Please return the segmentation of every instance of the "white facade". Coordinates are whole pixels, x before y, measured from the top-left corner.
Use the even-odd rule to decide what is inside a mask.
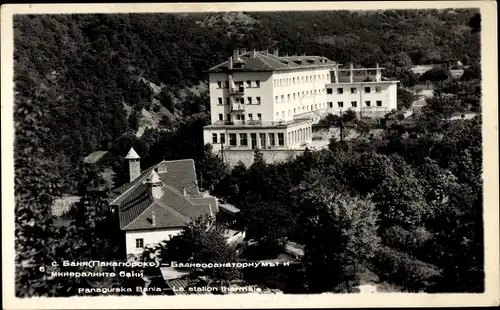
[[[231,105],[227,103],[229,98],[228,73],[210,73],[209,82],[211,117],[212,124],[222,121],[226,121],[238,123],[238,121],[262,121],[267,122],[289,121],[300,118],[310,118],[310,114],[317,116],[321,115],[326,109],[326,93],[325,84],[330,82],[330,68],[311,69],[303,69],[291,70],[283,72],[279,71],[271,72],[235,72],[231,75],[235,85],[243,83],[244,94],[239,99],[241,109],[237,112],[231,111]]]
[[[227,62],[213,68],[209,71],[209,80],[211,125],[204,127],[204,142],[212,144],[216,152],[223,150],[252,150],[258,148],[262,150],[295,150],[304,149],[312,140],[312,124],[328,113],[338,114],[351,108],[363,116],[371,117],[385,114],[396,108],[396,95],[397,81],[384,81],[381,77],[382,68],[350,69],[339,70],[338,65],[322,57],[308,56],[279,57],[276,52],[272,55],[268,55],[267,51],[260,53],[253,51],[242,56],[236,49]],[[256,57],[269,65],[268,69],[260,69],[259,65],[251,67]],[[247,62],[249,66],[235,66]],[[370,87],[370,92],[365,92],[365,87]],[[343,93],[336,92],[340,88],[344,89]],[[357,88],[356,92],[351,93],[351,88]],[[274,61],[275,68],[269,68]],[[219,67],[224,69],[212,70]]]
[[[333,83],[325,85],[328,93],[326,97],[327,103],[327,113],[338,114],[342,113],[350,109],[356,112],[359,117],[379,117],[384,115],[397,108],[397,82],[391,81],[381,81],[379,82],[366,82],[344,83]]]
[[[146,246],[150,245],[150,246],[158,244],[164,241],[169,241],[172,237],[181,233],[182,227],[177,229],[160,229],[148,230],[126,231],[126,252],[128,256],[130,254],[137,255],[141,254]]]

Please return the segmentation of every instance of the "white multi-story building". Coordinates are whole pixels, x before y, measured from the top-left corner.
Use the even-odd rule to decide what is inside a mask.
[[[281,151],[292,150],[302,150],[312,142],[312,124],[328,113],[341,113],[344,105],[339,102],[352,102],[359,100],[364,103],[372,100],[376,111],[389,111],[396,107],[396,82],[383,81],[380,73],[383,68],[340,70],[338,64],[324,57],[318,56],[279,56],[277,50],[270,54],[267,50],[260,52],[253,50],[247,51],[243,49],[233,51],[233,55],[226,61],[208,70],[210,98],[211,124],[204,128],[204,141],[213,145],[216,152],[223,151],[240,155],[257,148],[275,155]],[[373,91],[355,99],[346,97],[349,93],[343,93],[340,88],[350,89],[355,87],[364,89],[369,86]],[[372,82],[359,81],[359,72],[370,73],[375,72]],[[370,111],[359,105],[357,112]]]
[[[349,109],[355,111],[359,117],[381,117],[393,110],[397,109],[397,84],[399,81],[383,79],[381,73],[384,68],[355,68],[351,65],[350,69],[337,69],[332,72],[332,82],[325,85],[326,89],[327,113],[340,114]]]

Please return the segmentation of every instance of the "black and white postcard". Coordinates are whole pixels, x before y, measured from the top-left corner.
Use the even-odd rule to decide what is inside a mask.
[[[499,305],[498,100],[496,5],[494,1],[351,2],[152,4],[14,4],[2,6],[2,130],[3,300],[7,309],[170,308],[428,306]]]

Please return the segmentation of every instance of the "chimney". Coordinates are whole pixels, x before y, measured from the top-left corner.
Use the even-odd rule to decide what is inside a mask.
[[[252,49],[250,52],[250,58],[255,58],[256,57],[256,53],[255,49]]]
[[[183,187],[183,195],[186,196],[187,196],[187,191],[185,187]]]
[[[163,196],[163,192],[162,188],[163,184],[161,180],[155,170],[154,169],[151,173],[147,182],[150,189],[151,194],[155,199],[159,199]]]
[[[274,56],[279,57],[279,48],[274,48],[273,53]]]
[[[263,55],[265,56],[268,56],[269,52],[268,49],[266,49],[263,51]]]
[[[129,171],[129,182],[131,182],[135,180],[139,176],[141,172],[140,165],[140,157],[133,148],[132,146],[129,151],[125,157],[128,161]]]
[[[152,226],[156,226],[156,218],[155,213],[156,212],[152,211]]]
[[[240,50],[237,49],[233,50],[233,61],[234,61],[236,62],[239,58],[239,51]]]
[[[350,63],[350,83],[353,83],[353,76],[354,72],[353,67],[354,69],[353,63]]]
[[[246,54],[246,48],[241,48],[240,51],[240,55],[244,54],[245,52]]]
[[[379,63],[377,63],[376,66],[376,81],[381,81],[381,70],[379,66]]]
[[[230,56],[228,59],[228,68],[229,70],[233,70],[233,57]]]

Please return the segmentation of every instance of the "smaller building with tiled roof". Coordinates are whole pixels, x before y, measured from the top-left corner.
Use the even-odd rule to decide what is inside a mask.
[[[120,228],[125,234],[127,254],[140,254],[146,245],[157,244],[179,234],[187,223],[203,215],[215,215],[219,211],[217,199],[209,195],[200,192],[197,183],[194,161],[189,159],[170,161],[163,161],[143,171],[140,170],[140,157],[132,148],[127,156],[129,167],[130,182],[111,192],[110,205],[114,211],[118,213]]]

